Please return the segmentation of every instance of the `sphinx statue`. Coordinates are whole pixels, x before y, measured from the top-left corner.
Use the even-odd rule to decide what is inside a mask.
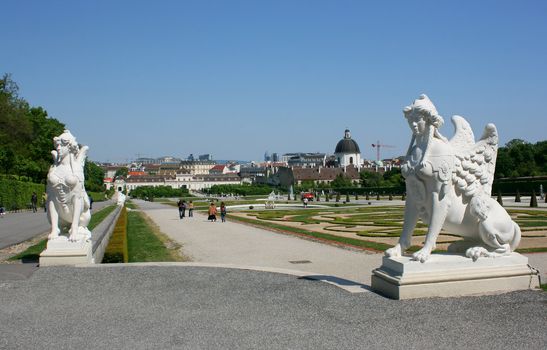
[[[389,257],[399,257],[410,247],[412,235],[419,218],[428,226],[424,246],[412,255],[412,259],[422,262],[427,261],[435,247],[441,229],[464,238],[465,255],[475,261],[480,257],[490,257],[508,255],[517,248],[521,238],[520,227],[514,222],[506,211],[491,195],[498,145],[498,136],[496,127],[492,124],[486,125],[481,139],[476,142],[470,124],[462,116],[452,116],[452,122],[455,128],[455,135],[449,140],[438,131],[444,122],[429,97],[422,95],[410,105],[404,108],[404,115],[412,131],[412,137],[401,172],[405,178],[407,192],[403,228],[398,244],[384,253]]]
[[[47,199],[46,203],[48,220],[51,225],[51,231],[48,237],[49,241],[58,239],[61,234],[68,234],[68,241],[85,241],[91,239],[91,233],[87,227],[91,218],[89,198],[84,187],[84,166],[88,147],[78,145],[75,138],[68,129],[53,139],[55,149],[52,150],[53,164],[50,168],[47,177]]]

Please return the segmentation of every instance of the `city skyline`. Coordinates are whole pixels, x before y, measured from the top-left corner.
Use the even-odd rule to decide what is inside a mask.
[[[217,159],[262,160],[264,153],[317,152],[331,154],[347,127],[360,147],[364,159],[376,159],[376,149],[370,146],[378,142],[395,147],[382,150],[381,159],[405,155],[411,135],[401,110],[424,92],[430,97],[446,122],[440,131],[449,138],[453,135],[451,115],[462,115],[469,121],[477,139],[487,123],[497,124],[501,146],[516,137],[533,143],[546,139],[547,120],[543,103],[547,94],[547,28],[547,3],[539,1],[494,1],[443,3],[432,1],[378,3],[365,1],[164,1],[157,3],[143,1],[49,2],[7,0],[3,4],[8,31],[0,61],[1,73],[10,73],[20,88],[20,95],[32,105],[44,107],[51,116],[66,124],[79,142],[90,146],[89,159],[97,161],[122,162],[136,158],[137,154],[147,157],[173,156],[183,158],[190,154],[210,153]]]

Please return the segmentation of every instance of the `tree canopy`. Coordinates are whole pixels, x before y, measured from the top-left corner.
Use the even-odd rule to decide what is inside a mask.
[[[520,139],[513,139],[506,144],[505,147],[499,147],[498,152],[495,176],[496,178],[517,177],[532,176],[547,175],[547,141],[542,141],[532,144]]]
[[[51,162],[52,139],[63,132],[65,125],[54,118],[49,117],[47,111],[40,107],[30,107],[29,103],[19,96],[19,88],[8,73],[0,79],[0,172],[12,175],[25,176],[38,183],[44,182]]]

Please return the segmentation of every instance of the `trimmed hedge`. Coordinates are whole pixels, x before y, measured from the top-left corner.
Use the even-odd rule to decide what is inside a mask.
[[[30,207],[32,193],[36,192],[38,199],[38,206],[43,206],[43,195],[45,191],[45,184],[38,184],[30,182],[25,182],[4,177],[0,177],[0,206],[2,206],[8,211],[26,209]]]
[[[540,185],[544,185],[543,186],[544,191],[547,191],[547,176],[540,176],[536,177],[528,177],[520,178],[504,179],[500,179],[494,180],[492,191],[492,193],[498,193],[500,190],[503,195],[507,195],[516,196],[517,190],[520,195],[529,196],[532,194],[532,191],[536,191],[536,193],[539,193]]]
[[[105,251],[102,263],[128,263],[127,231],[127,212],[125,206],[121,210],[119,217],[111,237]]]

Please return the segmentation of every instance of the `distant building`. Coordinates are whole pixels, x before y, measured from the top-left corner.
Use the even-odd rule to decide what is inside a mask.
[[[298,167],[312,167],[325,166],[326,154],[322,153],[288,153],[283,155],[281,161],[286,162],[289,166]]]
[[[226,164],[222,165],[218,164],[209,170],[209,174],[213,175],[220,174],[235,174],[239,173],[240,169],[240,165],[236,164]]]
[[[155,158],[151,158],[139,157],[134,161],[135,163],[146,164],[158,164],[156,159]]]
[[[346,177],[356,184],[358,184],[360,180],[359,170],[353,166],[349,166],[342,168],[329,168],[323,167],[311,168],[283,167],[279,168],[277,175],[279,179],[279,184],[284,187],[288,187],[292,185],[300,185],[305,181],[312,181],[316,186],[320,184],[330,184],[337,176],[342,175]]]
[[[209,160],[196,160],[192,161],[188,160],[184,160],[179,163],[181,169],[186,170],[190,175],[205,174],[209,174],[209,172],[216,164],[216,162]]]
[[[181,162],[181,159],[170,156],[165,156],[157,159],[157,163],[155,164],[177,164]]]
[[[279,154],[277,153],[272,153],[271,157],[271,161],[274,162],[278,162],[280,161]]]
[[[361,164],[361,160],[360,149],[356,141],[351,138],[350,130],[346,129],[344,134],[344,138],[339,141],[336,146],[334,155],[337,163],[339,167],[353,166],[360,170]]]
[[[213,160],[213,156],[210,154],[203,154],[198,156],[198,160],[203,161],[211,161]]]

